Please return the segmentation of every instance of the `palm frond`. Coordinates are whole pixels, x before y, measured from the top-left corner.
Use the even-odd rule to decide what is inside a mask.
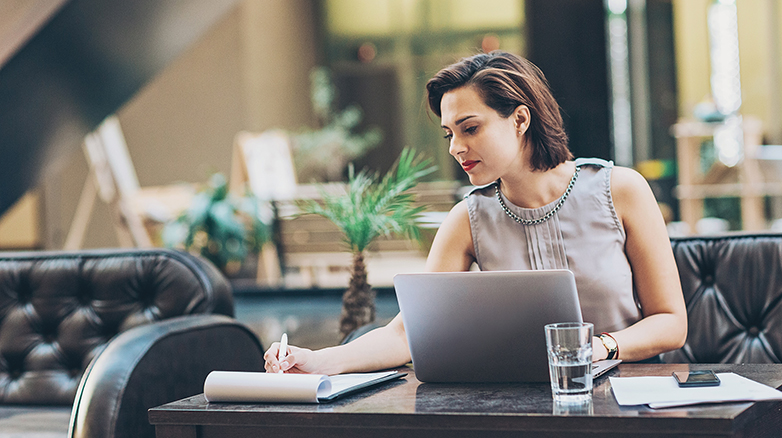
[[[362,252],[377,236],[387,236],[393,234],[404,234],[417,239],[421,236],[416,223],[417,216],[424,210],[424,206],[414,206],[414,196],[408,192],[425,176],[437,170],[430,159],[419,157],[413,149],[406,148],[389,171],[381,179],[377,172],[371,172],[365,169],[356,174],[352,164],[349,166],[347,192],[343,194],[328,193],[320,187],[321,203],[311,200],[299,204],[302,214],[317,214],[330,220],[342,230],[345,241],[353,252]]]

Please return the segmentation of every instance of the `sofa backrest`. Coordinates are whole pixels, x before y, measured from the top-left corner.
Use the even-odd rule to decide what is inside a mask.
[[[230,284],[212,264],[200,258],[186,253],[162,249],[137,250],[112,249],[101,250],[61,252],[0,253],[0,403],[17,404],[71,405],[82,374],[90,362],[114,336],[130,328],[156,321],[189,314],[214,313],[233,316],[233,302]]]
[[[670,363],[779,363],[782,356],[782,234],[732,234],[723,236],[678,238],[672,239],[672,247],[680,275],[688,316],[688,338],[683,348],[663,355],[663,361]]]

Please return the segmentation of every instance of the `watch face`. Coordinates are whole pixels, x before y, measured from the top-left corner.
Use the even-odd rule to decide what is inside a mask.
[[[612,337],[604,335],[601,338],[604,344],[608,349],[612,350],[616,349],[617,345],[615,341]]]

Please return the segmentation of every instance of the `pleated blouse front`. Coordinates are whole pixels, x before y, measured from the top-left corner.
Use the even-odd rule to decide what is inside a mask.
[[[584,321],[594,323],[595,333],[617,331],[635,323],[642,318],[635,297],[631,269],[625,253],[625,234],[616,214],[611,196],[610,177],[613,163],[599,159],[577,159],[576,163],[581,169],[570,194],[557,212],[545,222],[534,225],[521,225],[505,213],[496,196],[495,183],[474,189],[466,197],[474,247],[478,265],[481,270],[517,270],[570,269],[575,277]],[[500,193],[509,211],[524,219],[537,219],[554,209],[558,200],[539,208],[531,209],[515,206]]]

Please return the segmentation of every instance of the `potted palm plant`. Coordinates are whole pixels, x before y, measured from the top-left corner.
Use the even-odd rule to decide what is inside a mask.
[[[365,170],[355,174],[353,164],[349,165],[346,192],[341,194],[328,193],[321,188],[322,202],[311,200],[299,204],[302,214],[316,214],[331,220],[344,234],[344,239],[353,256],[348,287],[343,295],[340,322],[340,332],[343,337],[362,325],[373,322],[375,317],[375,293],[367,281],[367,271],[365,261],[365,251],[375,238],[395,234],[405,234],[420,241],[420,233],[416,219],[425,207],[414,205],[414,197],[409,191],[426,175],[436,170],[430,159],[417,156],[413,149],[405,149],[391,169],[381,179],[378,173]]]

